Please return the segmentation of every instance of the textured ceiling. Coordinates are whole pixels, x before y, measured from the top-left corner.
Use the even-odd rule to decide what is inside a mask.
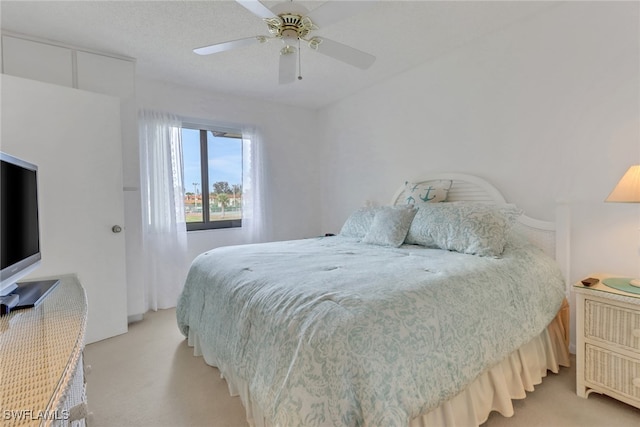
[[[511,25],[515,25],[533,15],[555,6],[554,2],[488,1],[379,1],[363,12],[320,29],[315,33],[375,55],[377,59],[372,67],[364,71],[302,47],[301,62],[303,80],[284,85],[278,85],[278,65],[280,42],[274,39],[268,43],[207,56],[195,55],[192,48],[267,33],[266,24],[238,3],[228,0],[198,1],[11,1],[1,0],[0,5],[2,31],[58,42],[85,49],[135,58],[137,75],[197,87],[202,89],[277,102],[309,108],[319,108],[455,49],[473,40]],[[300,1],[310,10],[322,5],[321,1]],[[281,2],[263,1],[268,8]]]

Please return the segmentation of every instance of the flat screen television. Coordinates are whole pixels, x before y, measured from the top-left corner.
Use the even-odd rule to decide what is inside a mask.
[[[38,203],[38,170],[37,166],[7,154],[0,152],[0,238],[1,242],[0,253],[1,262],[0,269],[0,297],[8,295],[17,287],[16,282],[37,268],[41,261]]]

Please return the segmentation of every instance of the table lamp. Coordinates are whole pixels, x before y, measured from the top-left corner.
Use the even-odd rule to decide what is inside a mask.
[[[640,203],[640,165],[635,165],[630,167],[617,184],[605,201],[608,202],[635,203]],[[640,287],[640,279],[630,279],[628,284],[636,287]]]

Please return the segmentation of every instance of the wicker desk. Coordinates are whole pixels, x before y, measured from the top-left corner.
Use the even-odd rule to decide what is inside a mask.
[[[86,404],[82,355],[87,314],[87,303],[85,293],[75,275],[59,276],[60,282],[38,307],[15,311],[0,318],[0,417],[4,426],[53,426],[83,425],[86,412]]]
[[[579,282],[574,286],[577,307],[576,316],[577,347],[576,351],[577,387],[577,394],[585,398],[592,392],[603,393],[640,409],[640,294],[626,292],[609,287],[601,282],[612,275],[597,274],[593,276],[601,281],[590,287],[585,287]]]

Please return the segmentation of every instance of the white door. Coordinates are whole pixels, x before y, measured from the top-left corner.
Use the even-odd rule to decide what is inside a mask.
[[[127,316],[124,230],[118,234],[111,231],[114,225],[124,228],[124,212],[122,178],[122,153],[120,111],[120,99],[113,97],[6,75],[1,75],[2,116],[0,150],[38,165],[39,171],[39,197],[42,264],[33,274],[33,278],[76,273],[87,293],[88,305],[87,343],[104,339],[127,331]]]

